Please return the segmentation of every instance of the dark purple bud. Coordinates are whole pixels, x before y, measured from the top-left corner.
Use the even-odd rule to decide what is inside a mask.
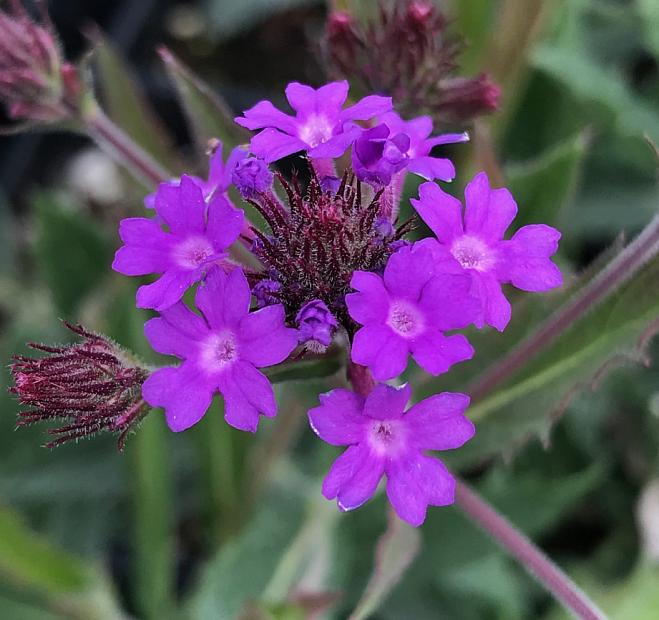
[[[323,352],[331,343],[333,334],[338,322],[325,303],[321,300],[316,299],[309,302],[302,307],[298,313],[296,318],[296,322],[299,332],[299,336],[300,342],[305,344],[308,349],[315,352]]]
[[[251,199],[260,194],[267,191],[271,188],[273,180],[273,175],[265,162],[261,159],[253,157],[246,157],[237,164],[232,174],[232,182],[237,188],[244,199]]]
[[[323,192],[329,192],[333,194],[337,193],[341,184],[341,179],[337,177],[333,176],[324,176],[320,181],[320,185]]]
[[[148,412],[149,408],[142,398],[142,385],[150,372],[130,360],[118,346],[105,337],[88,331],[81,326],[64,323],[68,328],[82,338],[81,342],[59,346],[29,343],[30,348],[48,354],[42,357],[14,356],[11,370],[15,384],[9,391],[17,395],[20,403],[32,408],[19,413],[17,426],[24,426],[44,421],[56,421],[60,425],[47,431],[56,438],[45,445],[51,447],[106,431],[118,435],[118,448],[123,449],[127,435]]]
[[[365,130],[355,142],[353,148],[353,168],[357,178],[376,186],[384,186],[389,184],[394,174],[406,167],[409,158],[407,153],[410,147],[410,137],[402,133],[391,135],[389,127],[383,123],[370,129]]]
[[[276,281],[268,279],[261,280],[253,287],[252,292],[256,300],[258,307],[263,307],[274,304],[280,303],[280,299],[276,294],[281,288],[281,284]]]

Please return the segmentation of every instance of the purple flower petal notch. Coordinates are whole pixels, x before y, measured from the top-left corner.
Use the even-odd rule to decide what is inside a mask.
[[[378,384],[366,398],[346,389],[336,389],[320,396],[320,406],[310,410],[308,414],[311,426],[315,433],[328,444],[349,447],[332,465],[323,483],[322,492],[327,499],[336,499],[340,509],[346,511],[358,508],[372,497],[382,477],[386,475],[388,499],[399,517],[413,526],[419,526],[424,522],[428,505],[443,506],[454,503],[455,481],[442,462],[425,454],[429,450],[446,450],[458,448],[474,436],[475,427],[464,414],[469,402],[469,396],[457,393],[442,393],[421,401],[405,412],[412,391],[407,384],[399,388]]]
[[[218,267],[214,267],[196,293],[196,305],[202,316],[194,313],[181,301],[146,323],[145,334],[152,347],[162,354],[176,356],[184,361],[179,367],[164,367],[152,374],[143,386],[143,397],[151,406],[164,408],[169,427],[176,432],[185,430],[198,422],[206,412],[215,393],[219,391],[224,397],[226,422],[241,430],[256,432],[260,415],[274,418],[277,409],[273,389],[269,381],[258,369],[280,363],[288,357],[298,343],[297,331],[285,326],[283,306],[272,305],[250,313],[250,289],[243,272],[236,267],[228,276]]]
[[[306,151],[311,159],[340,157],[354,141],[362,130],[353,121],[371,119],[392,109],[392,98],[375,95],[367,96],[353,105],[344,108],[349,86],[347,81],[330,82],[318,89],[295,82],[289,84],[286,88],[286,97],[296,116],[288,115],[274,107],[273,103],[263,100],[244,112],[242,116],[235,119],[238,124],[250,130],[262,130],[252,140],[250,146],[252,152],[269,163],[299,151]]]
[[[465,337],[459,334],[446,336],[444,332],[465,327],[474,321],[479,311],[478,301],[470,295],[470,279],[462,273],[443,273],[438,270],[433,249],[434,242],[423,241],[400,249],[389,258],[382,277],[374,273],[356,271],[350,285],[358,291],[345,296],[350,317],[363,326],[354,335],[351,356],[354,363],[369,367],[375,378],[381,382],[401,375],[407,366],[409,354],[429,374],[436,375],[446,372],[453,364],[470,359],[474,351]]]
[[[557,252],[560,232],[546,225],[527,225],[518,230],[510,240],[504,240],[503,236],[517,214],[517,206],[508,189],[491,189],[486,173],[481,172],[466,186],[464,215],[460,201],[446,193],[434,183],[424,183],[419,190],[419,198],[411,201],[420,216],[437,237],[437,259],[445,263],[450,262],[472,278],[472,292],[480,298],[482,309],[476,323],[478,327],[488,324],[502,332],[510,320],[511,306],[502,291],[502,284],[509,283],[522,290],[534,292],[547,291],[562,285],[562,276],[559,269],[549,258]]]
[[[117,251],[112,267],[116,271],[125,275],[136,276],[160,273],[160,278],[151,284],[139,287],[137,294],[137,306],[162,311],[179,301],[187,289],[202,278],[209,269],[227,256],[227,249],[239,236],[244,220],[244,211],[235,209],[222,194],[217,194],[206,204],[202,190],[191,177],[183,176],[179,185],[164,183],[160,186],[155,199],[156,218],[128,218],[121,221],[119,233],[125,245]],[[167,226],[168,230],[163,230],[162,223]]]

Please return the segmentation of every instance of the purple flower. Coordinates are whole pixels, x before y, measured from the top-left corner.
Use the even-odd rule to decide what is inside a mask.
[[[345,389],[337,389],[320,396],[320,406],[309,411],[310,424],[318,436],[329,444],[349,447],[333,464],[323,483],[322,492],[327,499],[336,499],[340,509],[345,511],[355,509],[372,497],[383,475],[387,477],[386,493],[399,518],[416,527],[424,522],[428,505],[441,506],[452,504],[454,500],[455,481],[441,461],[425,455],[424,451],[454,449],[460,447],[474,435],[474,425],[463,413],[469,404],[469,396],[457,393],[442,393],[419,402],[404,413],[411,391],[407,384],[399,388],[379,384],[366,398]]]
[[[275,280],[267,279],[263,279],[253,286],[252,292],[256,300],[258,307],[263,307],[274,304],[279,303],[279,298],[272,293],[277,293],[281,288],[281,284]]]
[[[150,405],[164,408],[169,427],[176,432],[185,430],[199,421],[207,411],[216,390],[224,397],[226,422],[239,429],[254,432],[257,428],[260,414],[270,417],[276,416],[276,403],[272,386],[268,380],[257,368],[271,366],[286,359],[298,343],[296,330],[285,327],[283,306],[273,305],[250,313],[250,289],[243,272],[236,267],[228,276],[219,268],[214,268],[196,293],[196,305],[202,315],[195,314],[181,301],[163,312],[161,316],[145,323],[145,334],[151,345],[158,352],[185,360],[180,366],[162,368],[150,376],[143,386],[143,396]]]
[[[392,109],[392,98],[371,95],[344,109],[343,106],[347,98],[349,86],[347,80],[327,84],[317,89],[295,82],[289,84],[285,89],[287,100],[297,115],[291,116],[280,111],[270,101],[261,101],[235,119],[238,124],[251,130],[264,129],[252,139],[250,147],[253,153],[271,163],[298,151],[305,150],[310,158],[329,158],[341,156],[362,130],[351,121],[371,119]]]
[[[390,257],[386,265],[383,278],[372,272],[355,271],[350,285],[359,292],[346,295],[346,302],[350,316],[363,327],[355,333],[352,348],[352,359],[355,363],[368,366],[376,379],[382,381],[394,378],[405,370],[409,353],[426,372],[435,375],[445,372],[454,364],[471,358],[474,350],[463,335],[445,336],[443,332],[464,327],[473,321],[478,311],[477,300],[469,296],[470,280],[463,274],[441,273],[435,265],[434,240],[427,240],[400,249]]]
[[[339,323],[322,300],[316,299],[307,303],[301,308],[296,317],[296,322],[298,327],[300,343],[305,343],[310,350],[324,351],[331,344],[333,333]]]
[[[246,157],[237,163],[232,174],[232,182],[237,188],[244,199],[250,199],[257,195],[270,189],[273,179],[273,175],[265,162],[261,159],[253,157]]]
[[[177,303],[190,286],[201,279],[211,266],[227,256],[227,248],[238,238],[245,214],[240,210],[236,210],[222,194],[216,194],[207,205],[200,187],[190,177],[183,175],[179,185],[164,183],[160,185],[155,200],[156,218],[128,218],[121,221],[119,233],[125,245],[117,251],[112,267],[116,271],[125,275],[136,276],[151,274],[163,274],[154,283],[140,287],[137,292],[137,307],[152,308],[161,311]],[[168,227],[167,231],[162,229],[163,223]]]
[[[206,180],[193,175],[186,175],[202,190],[205,201],[209,201],[216,193],[222,194],[226,194],[232,182],[233,173],[236,168],[248,155],[246,150],[240,147],[236,147],[231,151],[225,165],[223,158],[223,145],[220,140],[216,139],[214,141],[213,153],[209,162],[209,174]],[[151,209],[155,207],[155,203],[157,192],[145,196],[144,203],[146,208]],[[164,183],[173,187],[177,187],[181,184],[181,179],[175,179]]]
[[[434,146],[467,141],[469,136],[465,133],[455,134],[446,134],[430,138],[432,131],[432,122],[429,116],[422,116],[405,122],[396,112],[390,112],[378,117],[379,125],[363,132],[355,142],[352,155],[353,168],[360,180],[379,186],[388,185],[395,173],[405,169],[429,180],[439,179],[445,181],[451,181],[455,176],[454,166],[448,159],[432,157],[430,153]]]
[[[411,201],[421,217],[438,238],[437,260],[454,263],[472,278],[472,291],[481,300],[482,310],[475,324],[480,327],[487,323],[502,332],[510,320],[511,306],[503,294],[501,284],[510,283],[522,290],[535,292],[546,291],[562,285],[561,271],[549,258],[557,251],[560,232],[547,225],[527,225],[518,230],[509,241],[502,238],[517,213],[517,206],[508,189],[491,189],[487,175],[482,171],[466,186],[464,218],[460,201],[446,193],[433,183],[424,183],[420,188],[420,198]]]

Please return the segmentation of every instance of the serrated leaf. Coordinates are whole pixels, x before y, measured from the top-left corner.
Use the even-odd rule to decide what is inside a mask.
[[[233,115],[229,107],[215,91],[198,77],[166,48],[160,48],[160,55],[175,86],[189,126],[194,136],[198,148],[201,153],[205,152],[208,146],[208,141],[213,138],[219,138],[224,143],[226,151],[239,144],[249,141],[249,134],[233,121]]]
[[[110,118],[163,167],[170,172],[181,170],[171,146],[172,142],[137,83],[132,76],[132,71],[112,44],[99,33],[95,33],[94,59],[96,83],[99,88],[104,109]]]
[[[112,256],[110,244],[104,232],[90,219],[84,214],[67,207],[61,197],[53,193],[40,192],[34,195],[32,200],[36,221],[37,232],[34,250],[40,273],[50,290],[56,305],[65,317],[70,317],[85,297],[96,287],[102,284],[108,272]]]

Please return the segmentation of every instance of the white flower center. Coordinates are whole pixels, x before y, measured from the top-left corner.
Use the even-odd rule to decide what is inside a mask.
[[[230,331],[224,331],[224,332],[212,334],[201,346],[201,361],[204,369],[211,372],[215,372],[224,370],[238,359],[238,351],[237,340],[234,333]]]
[[[405,445],[405,429],[400,420],[394,419],[392,420],[374,420],[369,423],[368,436],[368,443],[371,449],[378,455],[395,456]]]
[[[417,335],[424,329],[424,323],[423,318],[416,307],[408,302],[403,300],[398,300],[391,303],[387,320],[387,325],[400,335],[406,338],[411,338]]]
[[[206,262],[209,258],[213,257],[216,253],[210,242],[205,237],[189,237],[176,246],[173,253],[174,258],[178,265],[187,269],[194,269]]]
[[[325,114],[313,114],[308,116],[304,124],[299,127],[298,135],[301,140],[313,148],[329,140],[332,136],[334,126]]]
[[[480,272],[488,271],[494,266],[496,259],[494,252],[487,244],[477,237],[468,235],[464,235],[454,240],[450,250],[455,259],[466,269],[473,269]]]

